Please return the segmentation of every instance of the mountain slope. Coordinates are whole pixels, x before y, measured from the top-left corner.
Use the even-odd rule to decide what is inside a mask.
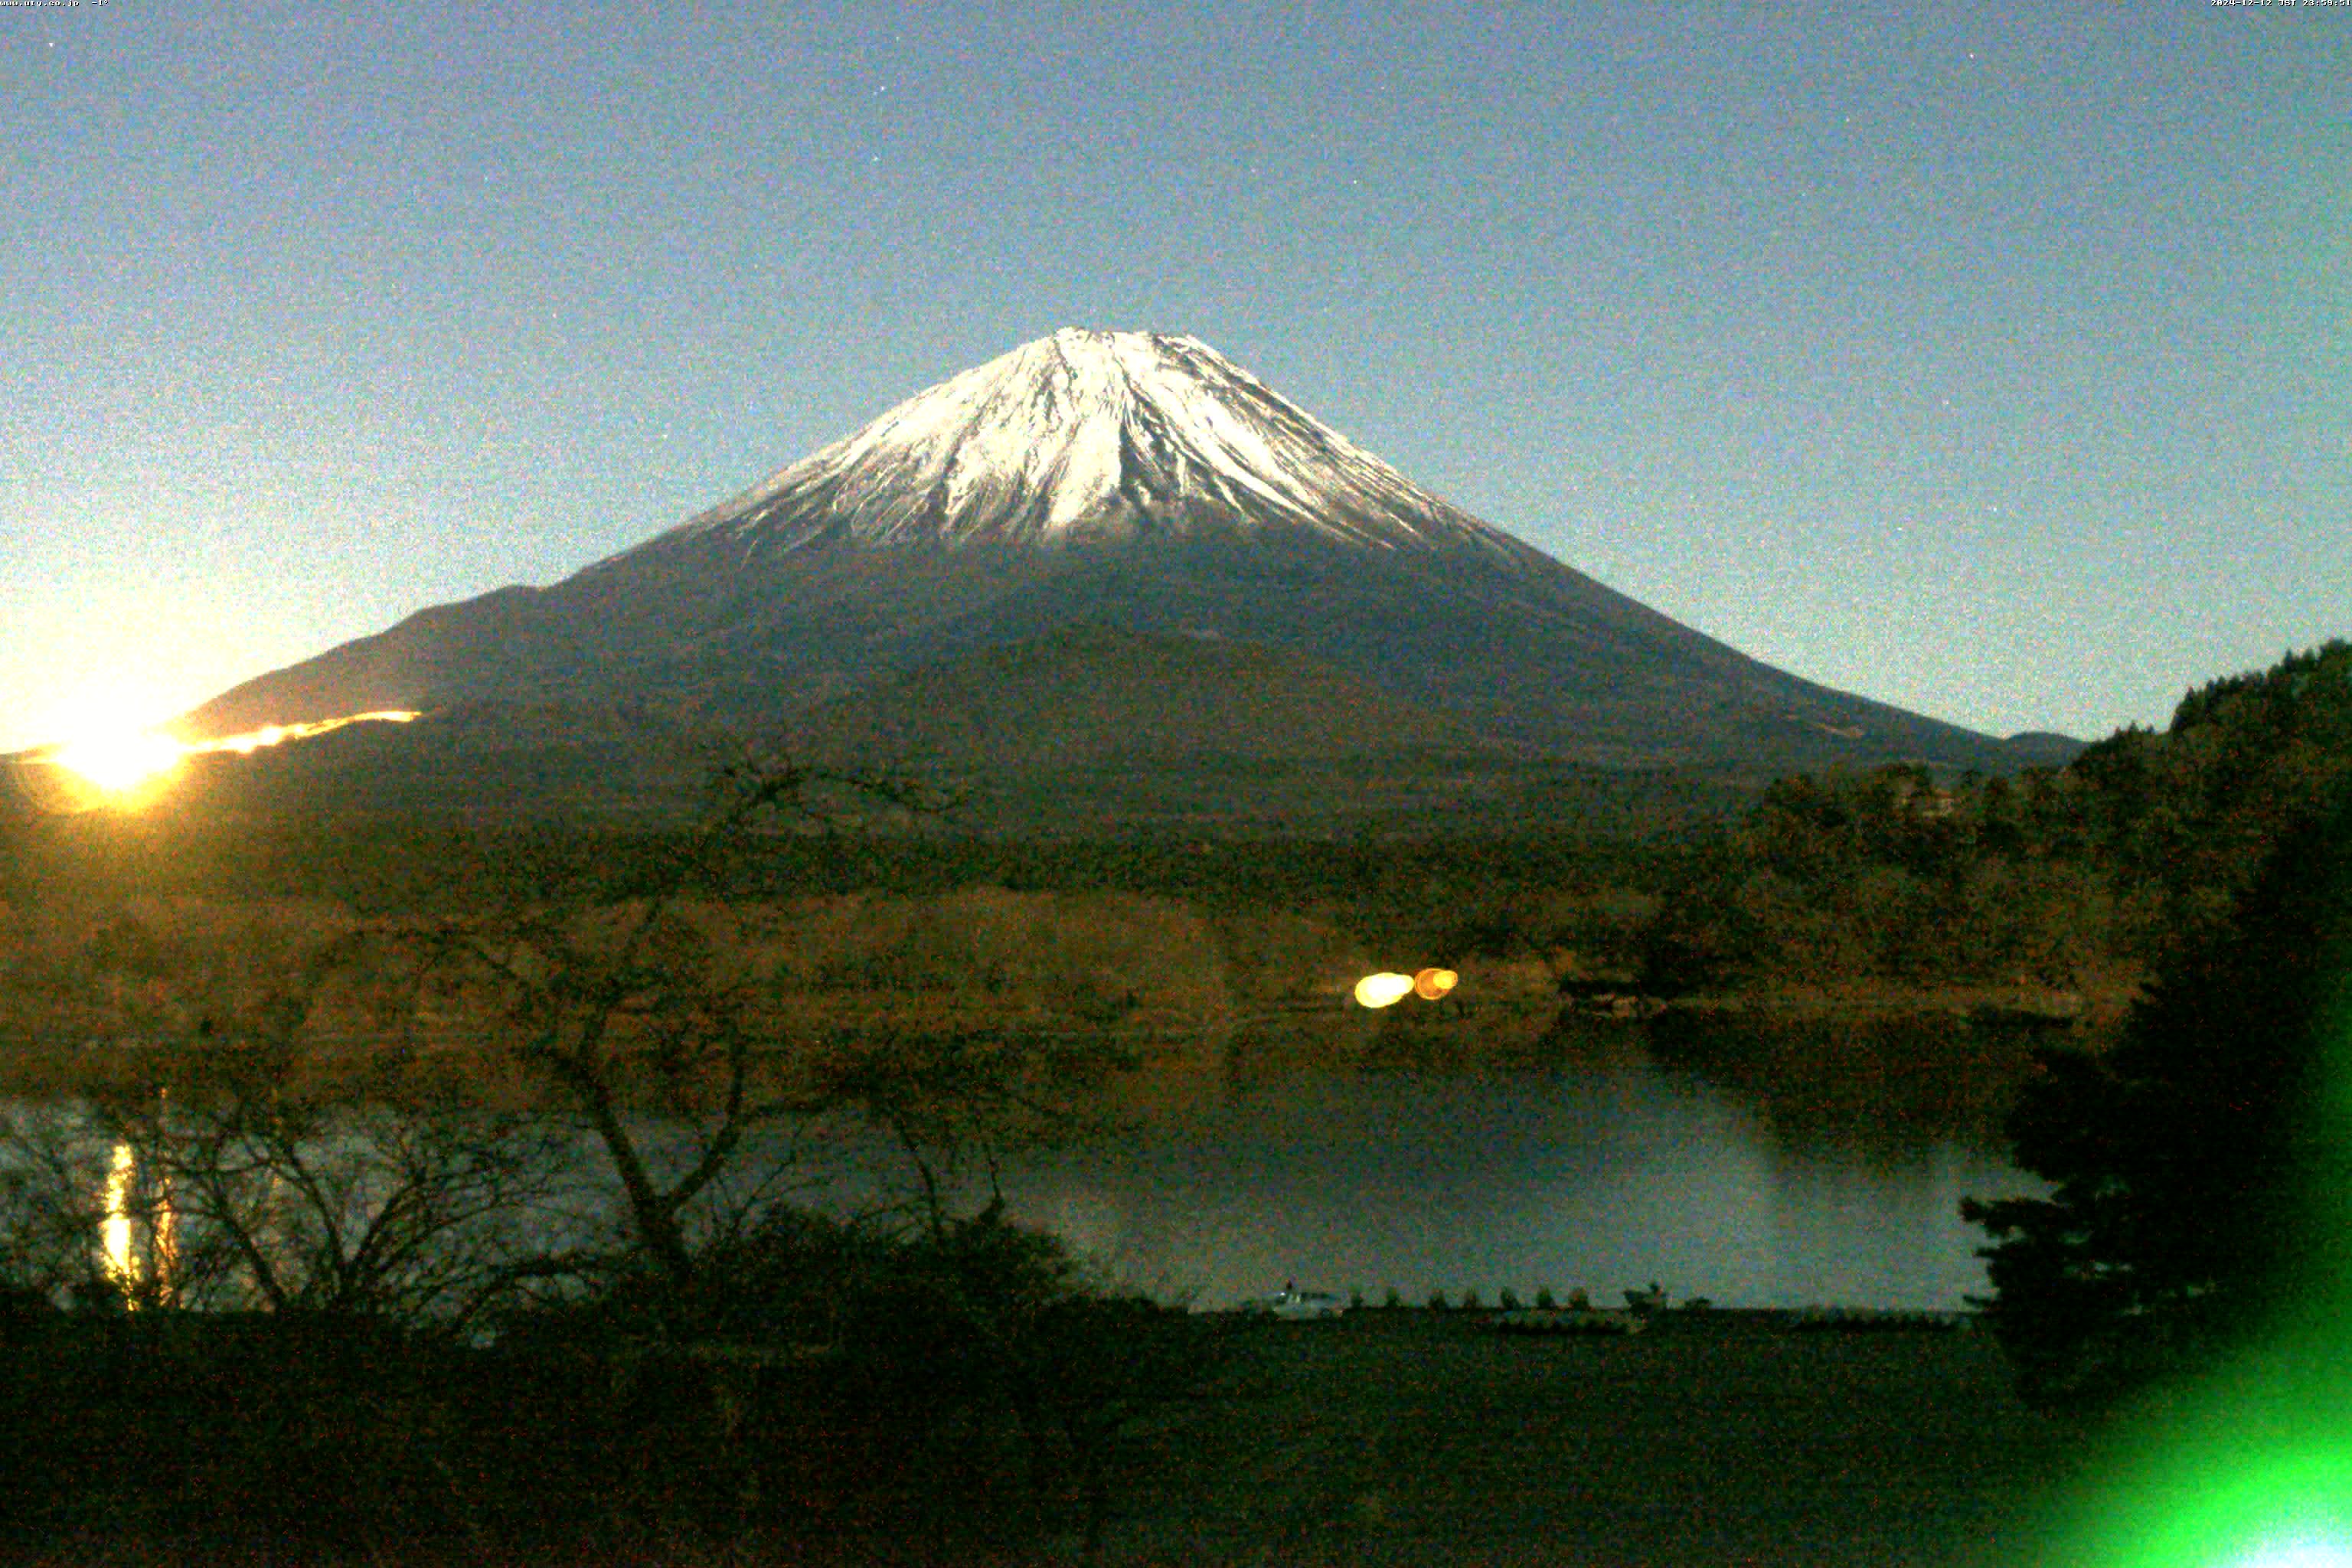
[[[936,386],[714,510],[545,589],[512,588],[422,613],[388,630],[236,689],[185,717],[183,732],[205,734],[380,707],[427,709],[462,701],[646,704],[697,720],[768,729],[855,692],[879,693],[917,670],[982,650],[1031,643],[1076,625],[1260,646],[1348,672],[1385,696],[1519,748],[1614,764],[1698,763],[1755,771],[1908,759],[2002,771],[2019,764],[2001,742],[1790,677],[1666,618],[1429,494],[1193,339],[1071,331],[1032,343]],[[1041,713],[1032,738],[1040,761],[1095,722],[1072,711],[1073,730]]]
[[[1026,642],[976,650],[821,705],[804,714],[795,738],[812,756],[860,763],[888,762],[1003,773],[1034,769],[1039,762],[1038,734],[1053,734],[1052,767],[1180,766],[1202,761],[1324,761],[1439,750],[1503,759],[1507,753],[1446,715],[1396,700],[1347,671],[1291,654],[1220,638],[1152,636],[1081,623]]]

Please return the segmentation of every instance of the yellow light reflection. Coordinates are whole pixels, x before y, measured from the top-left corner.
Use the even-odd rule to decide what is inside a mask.
[[[195,743],[188,748],[192,752],[229,752],[243,755],[291,740],[307,739],[355,723],[373,722],[407,723],[420,716],[418,710],[374,710],[329,720],[287,724],[270,724],[248,732]]]
[[[1355,1002],[1367,1008],[1376,1009],[1388,1006],[1412,992],[1414,984],[1412,976],[1380,971],[1365,976],[1357,983],[1353,992]]]
[[[130,1300],[135,1300],[138,1279],[137,1263],[132,1252],[132,1228],[129,1207],[136,1170],[135,1155],[129,1142],[115,1143],[105,1194],[105,1215],[100,1230],[109,1275]]]
[[[161,1186],[155,1197],[151,1224],[148,1267],[153,1288],[151,1293],[164,1305],[173,1304],[175,1299],[174,1281],[177,1276],[178,1228],[171,1187],[167,1182]]]

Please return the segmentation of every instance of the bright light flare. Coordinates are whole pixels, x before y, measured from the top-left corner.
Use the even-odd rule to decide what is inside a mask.
[[[108,795],[129,794],[145,784],[177,768],[186,749],[172,738],[149,732],[116,731],[93,733],[68,742],[48,753],[46,760],[72,773]]]
[[[2304,1531],[2288,1537],[2264,1540],[2248,1553],[2230,1560],[2225,1568],[2352,1568],[2352,1535],[2322,1529]]]
[[[1455,971],[1430,966],[1410,975],[1383,971],[1363,976],[1355,985],[1353,994],[1358,1005],[1371,1009],[1384,1008],[1412,994],[1426,1001],[1437,1001],[1455,988],[1459,978]]]
[[[175,771],[188,755],[229,752],[242,756],[291,740],[305,739],[359,722],[407,722],[420,716],[416,710],[376,710],[333,719],[287,724],[270,724],[247,732],[195,742],[184,742],[163,734],[124,728],[97,731],[36,753],[31,759],[68,772],[102,797],[120,801]]]

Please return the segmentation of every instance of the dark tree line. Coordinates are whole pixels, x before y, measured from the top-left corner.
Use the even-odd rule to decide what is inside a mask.
[[[2162,733],[2130,727],[2090,746],[2063,770],[2032,769],[2016,777],[1938,777],[1916,766],[1779,780],[1724,837],[1699,845],[1668,882],[1662,908],[1643,938],[1645,983],[1661,993],[1790,980],[1934,978],[2069,985],[2097,973],[2137,970],[2209,935],[2247,889],[2273,844],[2352,776],[2352,645],[2340,641],[2189,692]]]

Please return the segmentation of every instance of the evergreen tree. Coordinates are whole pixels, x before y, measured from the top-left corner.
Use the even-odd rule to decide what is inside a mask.
[[[2333,803],[2284,835],[2226,926],[2168,960],[2126,1021],[2122,1040],[2104,1058],[2051,1051],[2021,1097],[2009,1126],[2019,1163],[2053,1184],[2050,1199],[1963,1204],[1963,1215],[1990,1232],[1990,1320],[2018,1369],[2025,1395],[2040,1403],[2104,1403],[2154,1379],[2196,1370],[2285,1317],[2342,1300],[2352,1235],[2341,1209],[2352,1124],[2344,1115],[2352,1018],[2352,790],[2336,789]]]

